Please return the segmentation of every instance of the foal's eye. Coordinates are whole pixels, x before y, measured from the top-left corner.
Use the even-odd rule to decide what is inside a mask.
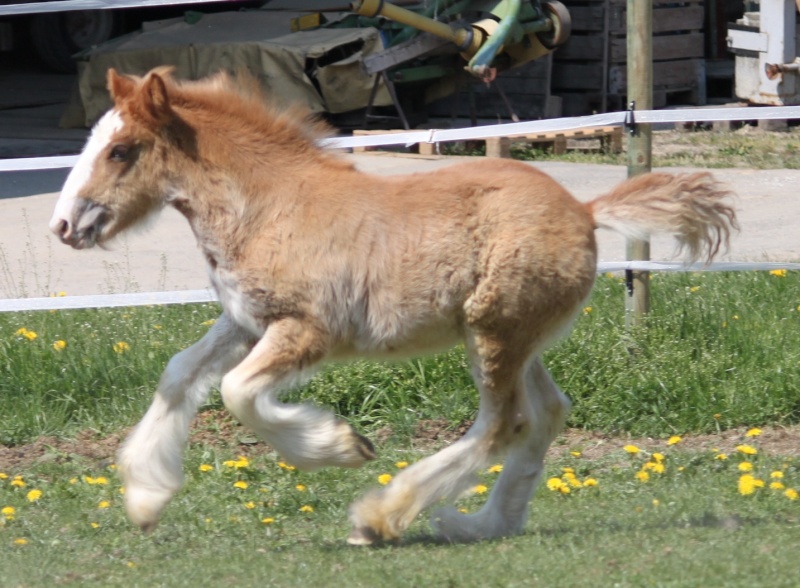
[[[116,162],[122,162],[127,161],[130,150],[127,145],[120,144],[114,146],[111,150],[109,155],[109,159]]]

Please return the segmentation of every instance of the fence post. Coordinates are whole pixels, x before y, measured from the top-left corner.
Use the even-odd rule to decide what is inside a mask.
[[[627,92],[631,110],[637,108],[645,110],[653,109],[652,34],[653,0],[627,0]],[[628,148],[628,178],[651,171],[652,165],[652,130],[650,125],[636,125],[634,112],[632,123],[629,127]],[[626,271],[627,290],[626,295],[626,326],[632,327],[639,323],[649,309],[649,272],[637,271]],[[650,241],[638,240],[628,240],[626,247],[626,260],[650,260]]]

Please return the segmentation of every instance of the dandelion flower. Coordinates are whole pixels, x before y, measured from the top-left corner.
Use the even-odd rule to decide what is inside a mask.
[[[558,491],[561,487],[565,485],[564,481],[560,478],[556,477],[551,477],[553,478],[548,479],[546,484],[548,489],[552,491]]]
[[[679,443],[683,440],[681,436],[677,435],[673,435],[666,442],[668,446],[670,446],[675,445]]]
[[[797,490],[796,490],[792,488],[789,488],[785,490],[784,495],[785,496],[790,500],[797,500],[800,495],[798,494]]]
[[[113,349],[115,353],[121,354],[129,350],[130,346],[127,342],[123,341],[119,341],[113,345]]]
[[[198,468],[200,472],[208,472],[213,470],[215,468],[211,465],[207,464],[201,464]]]
[[[302,492],[304,492],[308,489],[307,488],[305,485],[301,484],[297,484],[295,487],[297,491]]]
[[[266,525],[269,525],[275,522],[275,519],[272,517],[268,517],[261,519],[261,522]]]
[[[13,519],[16,512],[15,508],[11,506],[7,506],[0,509],[0,514],[1,514],[7,519]]]
[[[108,509],[111,505],[110,501],[104,500],[103,500],[98,503],[98,508],[101,509]]]
[[[598,485],[598,481],[594,478],[588,478],[582,482],[585,487],[594,487]]]
[[[16,545],[26,545],[28,544],[28,540],[24,538],[16,538],[13,543]]]
[[[2,472],[0,472],[0,480],[3,480],[8,478],[8,475]]]
[[[312,513],[314,512],[314,508],[309,505],[305,505],[299,508],[300,512],[308,513]]]
[[[395,463],[395,467],[396,467],[399,469],[405,469],[410,464],[406,461],[399,461]]]
[[[756,437],[762,434],[762,430],[759,428],[751,428],[745,433],[745,437]]]
[[[635,475],[636,479],[643,483],[647,482],[650,478],[650,476],[648,472],[643,470],[639,470]]]
[[[503,471],[503,465],[501,464],[495,464],[497,465],[493,465],[489,468],[488,469],[488,473],[490,473],[494,474],[499,473]]]
[[[592,307],[590,306],[586,306],[585,308],[584,306],[583,313],[586,315],[590,314],[592,311]]]
[[[26,484],[21,476],[15,476],[11,483],[9,483],[13,486],[20,488],[25,488]]]
[[[31,341],[36,339],[39,336],[33,331],[31,331],[23,327],[17,330],[15,334],[18,336],[21,336]]]
[[[701,286],[694,286],[689,288],[690,293],[692,293],[696,292],[701,289]]]
[[[785,489],[785,485],[782,482],[776,481],[770,483],[769,488],[775,490],[781,490]]]
[[[380,475],[379,475],[377,479],[380,484],[383,485],[387,485],[392,479],[393,478],[391,474],[385,473]]]
[[[472,488],[472,491],[477,494],[483,494],[487,492],[488,491],[488,487],[486,485],[482,484],[478,484]]]
[[[38,501],[41,497],[43,493],[41,490],[37,489],[33,489],[28,492],[26,498],[27,496],[28,501],[33,502],[34,502]]]
[[[211,326],[215,324],[216,323],[216,319],[210,319],[201,323],[202,326]]]
[[[623,446],[624,451],[632,455],[638,454],[641,451],[637,446],[630,444]]]
[[[91,522],[90,525],[92,528],[96,529],[100,527],[100,524],[96,522]]]
[[[240,480],[233,484],[234,487],[238,489],[242,489],[243,490],[248,488],[248,483],[244,481]]]
[[[655,462],[660,463],[664,461],[665,457],[662,453],[656,452],[652,454],[652,458]]]
[[[653,499],[652,502],[653,507],[657,507],[660,506],[660,501],[657,499]]]
[[[728,458],[727,454],[723,453],[718,453],[714,458],[714,459],[719,460],[727,460]]]
[[[57,340],[52,345],[55,350],[58,351],[64,350],[66,348],[67,344],[64,340]]]
[[[571,451],[570,454],[572,456],[578,458],[576,457],[581,457],[582,453],[579,451]]]
[[[249,501],[244,504],[244,506],[245,508],[250,510],[255,509],[256,505],[255,502],[251,501]]]
[[[740,444],[735,449],[739,452],[748,455],[755,455],[759,452],[753,447],[745,444]]]
[[[738,466],[739,471],[745,472],[749,472],[753,470],[753,464],[749,462],[740,462]]]
[[[783,479],[785,474],[781,471],[774,471],[770,473],[770,478],[775,479]]]
[[[754,493],[756,489],[764,486],[763,480],[758,479],[750,474],[744,474],[739,478],[738,485],[738,489],[739,493],[746,496]]]
[[[293,466],[281,461],[282,462],[277,462],[279,467],[288,471],[292,471],[296,469],[295,466]]]
[[[774,269],[769,271],[769,274],[778,277],[782,277],[780,278],[786,277],[787,273],[787,269]]]

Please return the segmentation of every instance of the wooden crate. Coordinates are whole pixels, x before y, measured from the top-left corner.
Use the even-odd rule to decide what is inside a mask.
[[[552,75],[552,94],[562,97],[564,115],[581,115],[592,111],[615,110],[626,106],[627,76],[626,0],[575,0],[568,5],[572,19],[572,35],[569,41],[555,52]],[[654,107],[665,106],[671,96],[680,93],[684,103],[705,104],[704,35],[704,0],[653,0],[653,49]]]

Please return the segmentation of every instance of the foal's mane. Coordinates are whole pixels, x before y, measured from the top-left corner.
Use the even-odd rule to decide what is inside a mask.
[[[297,152],[322,151],[317,142],[333,134],[333,129],[303,105],[281,103],[262,88],[257,79],[246,71],[238,71],[233,75],[224,71],[196,81],[180,80],[173,77],[173,67],[158,67],[142,77],[128,76],[139,86],[143,85],[151,75],[160,77],[166,87],[170,106],[190,127],[194,120],[212,121],[221,131],[228,131],[245,141],[251,138],[253,143],[281,144]]]

